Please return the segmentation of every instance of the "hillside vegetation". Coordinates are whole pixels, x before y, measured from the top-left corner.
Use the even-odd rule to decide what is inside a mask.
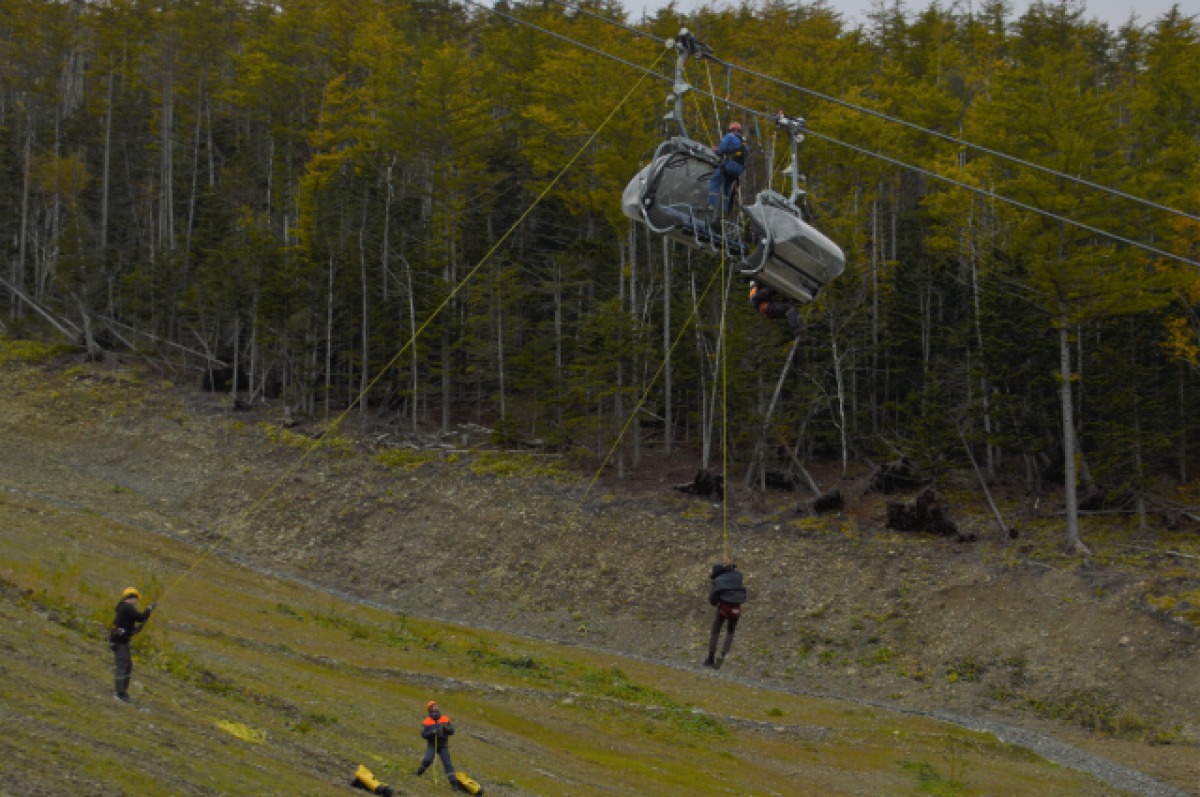
[[[1027,550],[1001,542],[964,545],[885,532],[869,499],[832,518],[789,521],[785,505],[738,515],[733,545],[751,586],[751,605],[732,658],[717,679],[697,667],[708,624],[704,574],[722,533],[708,506],[602,485],[597,499],[578,505],[583,483],[560,468],[530,476],[535,460],[492,453],[396,464],[350,439],[298,465],[302,436],[261,413],[264,429],[200,393],[150,381],[136,369],[76,366],[68,359],[37,365],[9,362],[0,380],[3,573],[9,663],[14,749],[3,770],[15,794],[40,793],[40,779],[79,774],[85,760],[98,788],[126,745],[156,751],[144,770],[199,790],[221,767],[200,766],[215,744],[232,771],[340,784],[351,761],[363,761],[410,789],[399,761],[420,751],[414,720],[431,694],[490,742],[466,734],[460,745],[463,766],[526,793],[586,793],[617,781],[616,793],[670,793],[671,777],[692,793],[789,793],[788,782],[811,783],[815,793],[895,793],[945,781],[945,793],[1102,794],[1107,787],[982,736],[911,714],[772,691],[820,692],[918,711],[949,710],[969,724],[996,719],[1037,733],[996,732],[1032,744],[1053,736],[1191,790],[1196,782],[1196,638],[1181,621],[1197,574],[1161,554],[1130,555],[1116,539],[1085,572],[1058,554],[1053,528],[1027,534]],[[169,597],[141,644],[138,704],[148,711],[146,737],[108,733],[124,708],[111,701],[108,652],[98,636],[120,588],[136,582],[153,598],[196,562],[201,547],[220,542],[222,553],[204,560]],[[620,771],[612,776],[581,766],[583,753],[615,735],[619,757],[588,758]],[[216,722],[234,722],[267,734],[266,748],[229,737]],[[224,552],[312,585],[247,570]],[[281,476],[286,482],[247,519],[243,513]],[[70,728],[40,747],[51,716]],[[1192,552],[1185,533],[1159,542]],[[1155,609],[1171,595],[1174,614]]]
[[[1066,488],[1065,543],[1083,554],[1074,489],[1098,508],[1147,514],[1197,478],[1200,295],[1195,268],[1166,255],[1199,261],[1200,28],[1185,6],[1114,29],[1092,19],[1081,2],[1035,2],[1017,16],[1009,4],[884,3],[859,27],[822,4],[763,2],[704,6],[685,16],[671,6],[641,20],[617,3],[509,2],[497,7],[526,22],[668,76],[674,55],[661,44],[687,27],[725,61],[791,82],[795,90],[710,62],[688,64],[685,80],[772,117],[779,109],[805,118],[812,133],[801,149],[805,216],[846,253],[847,271],[804,309],[813,342],[785,382],[779,409],[764,430],[772,386],[788,354],[785,328],[753,312],[740,279],[724,284],[719,256],[665,242],[620,214],[620,192],[663,141],[662,81],[476,6],[445,0],[281,0],[277,3],[1,0],[0,18],[0,251],[11,334],[55,336],[92,353],[137,351],[165,373],[178,367],[248,403],[280,398],[294,415],[327,419],[368,391],[355,416],[415,435],[480,423],[505,447],[523,440],[600,463],[615,443],[614,472],[637,473],[646,440],[695,452],[696,465],[728,464],[733,482],[765,485],[767,471],[795,471],[783,444],[804,461],[836,454],[843,467],[907,456],[927,479],[940,482],[975,459],[988,482],[1019,487],[1033,504]],[[694,94],[686,100],[686,129],[707,145],[739,118],[751,142],[741,204],[780,181],[788,144],[772,123]],[[845,102],[1028,161],[1044,171],[851,109]],[[1166,252],[1152,255],[1096,230]],[[651,42],[594,15],[636,26]]]

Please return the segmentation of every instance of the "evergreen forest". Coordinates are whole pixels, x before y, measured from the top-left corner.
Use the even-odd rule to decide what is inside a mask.
[[[350,408],[345,424],[427,436],[468,422],[491,428],[496,443],[567,453],[593,470],[605,461],[614,479],[635,473],[647,451],[689,453],[736,484],[763,487],[776,459],[833,463],[843,476],[867,464],[905,459],[934,483],[958,470],[1041,497],[1066,489],[1065,545],[1084,551],[1074,506],[1085,495],[1104,495],[1105,507],[1141,514],[1196,479],[1200,458],[1200,275],[1200,258],[1200,22],[1182,9],[1112,29],[1075,2],[1037,2],[1019,16],[1002,0],[965,4],[883,2],[859,25],[818,3],[769,1],[707,5],[685,16],[672,6],[640,18],[611,0],[495,2],[495,9],[445,0],[0,0],[0,334],[57,339],[98,358],[122,352],[248,405],[279,400],[291,415],[323,424]],[[745,115],[737,106],[803,117],[813,133],[798,150],[808,218],[846,253],[846,271],[803,311],[812,339],[794,354],[787,325],[756,314],[724,258],[667,241],[621,215],[621,191],[673,129],[663,120],[668,83],[516,21],[521,20],[670,77],[675,55],[661,43],[687,27],[721,59],[811,90],[795,90],[704,60],[686,65],[690,94],[686,120],[691,136],[714,145],[731,120],[745,124],[751,153],[741,199],[767,186],[783,191],[788,141],[767,119]],[[1040,171],[848,107],[853,104],[1046,167]],[[1099,230],[1182,257],[1164,257],[1092,231]],[[606,16],[659,38],[659,44],[599,19]],[[1119,190],[1154,206],[1080,184],[1063,175]],[[1009,198],[1062,218],[1028,212],[998,199]]]

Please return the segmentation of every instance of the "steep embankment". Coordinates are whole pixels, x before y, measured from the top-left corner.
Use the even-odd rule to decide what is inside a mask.
[[[234,522],[301,453],[296,440],[260,429],[267,414],[231,415],[218,400],[175,388],[137,383],[127,372],[10,369],[3,377],[1,482],[188,535],[202,543],[234,523],[227,544],[250,558],[414,612],[576,641],[687,664],[697,662],[706,632],[705,575],[722,533],[711,507],[662,495],[624,495],[600,484],[586,506],[577,505],[583,485],[523,475],[524,462],[473,457],[382,465],[347,444],[312,455],[244,522]],[[1192,719],[1198,714],[1196,640],[1144,612],[1146,576],[1131,563],[1078,572],[1053,560],[1024,564],[1049,548],[1034,534],[1028,548],[953,545],[895,537],[877,528],[879,501],[866,501],[839,518],[788,522],[787,516],[740,518],[731,540],[750,579],[752,604],[728,674],[775,685],[893,701],[899,704],[1001,714],[1091,747],[1188,789],[1198,789]],[[1071,731],[1062,719],[1090,726],[1104,742]],[[160,561],[164,580],[183,562]],[[1152,747],[1145,739],[1177,742]]]

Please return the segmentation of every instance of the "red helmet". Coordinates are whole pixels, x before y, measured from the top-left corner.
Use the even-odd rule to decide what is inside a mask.
[[[742,126],[739,122],[733,121],[729,126],[728,130],[732,132],[733,131],[740,133],[742,132]]]

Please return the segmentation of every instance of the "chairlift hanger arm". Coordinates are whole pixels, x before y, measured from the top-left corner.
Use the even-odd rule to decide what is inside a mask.
[[[1200,269],[1200,262],[1078,222],[995,193],[860,147],[808,130],[808,135],[888,163],[993,199],[1134,247],[1153,254],[1187,264]],[[476,6],[511,21],[531,28],[661,80],[671,82],[672,78],[599,49],[546,29],[522,19],[494,9],[474,0],[463,0],[468,4]],[[775,118],[768,114],[731,101],[727,105],[740,111],[767,119]],[[692,87],[693,91],[708,97],[715,97],[712,93]]]
[[[805,93],[822,100],[902,126],[1025,167],[1149,207],[1200,222],[1199,216],[1072,175],[1066,174],[1024,159],[995,150],[928,128],[798,85],[735,64],[711,57],[713,61],[726,67],[780,86]],[[554,2],[623,29],[636,35],[656,41],[660,41],[656,36],[618,21],[598,14],[580,6],[570,0],[554,0]]]

